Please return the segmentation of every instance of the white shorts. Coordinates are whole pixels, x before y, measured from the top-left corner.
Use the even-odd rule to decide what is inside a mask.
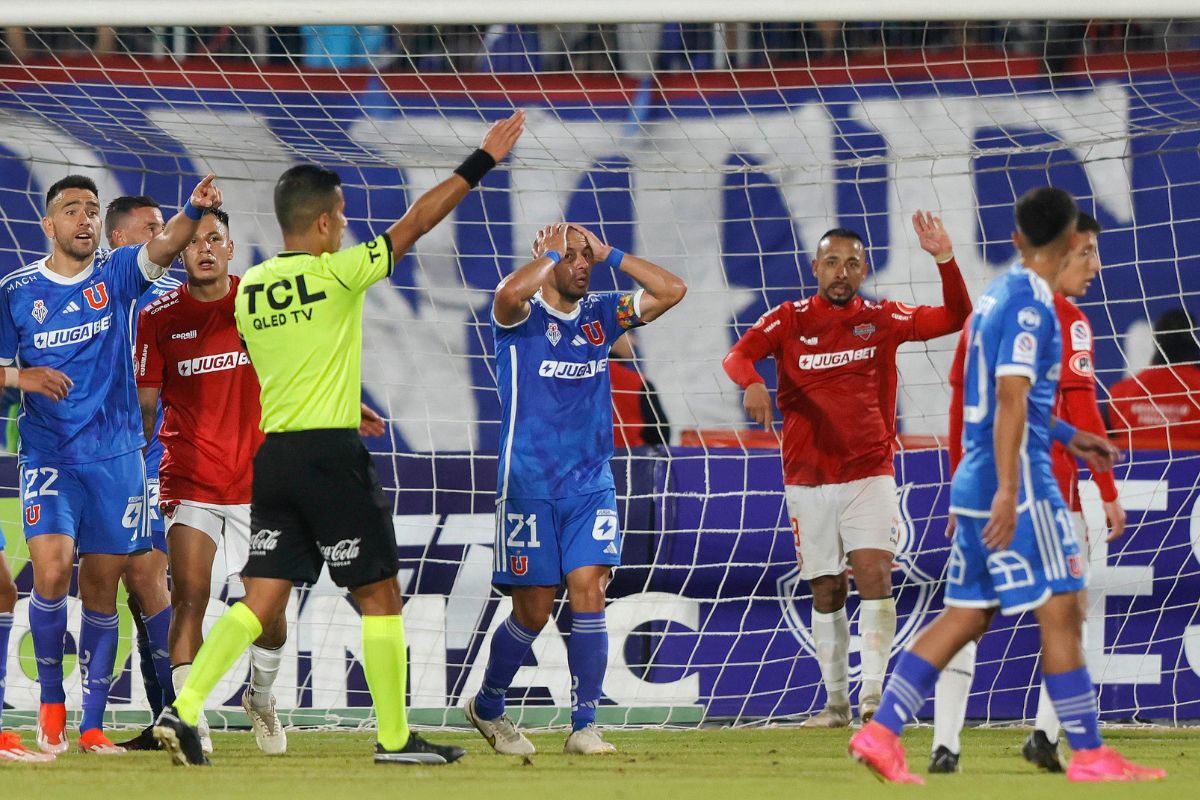
[[[808,580],[817,577],[840,574],[847,569],[847,553],[860,549],[877,549],[895,553],[897,549],[901,522],[897,489],[894,476],[874,476],[846,483],[818,486],[785,486],[785,497],[793,532],[801,579]]]
[[[221,505],[187,500],[181,500],[173,504],[164,504],[163,513],[169,542],[170,530],[176,525],[184,525],[198,530],[207,535],[224,554],[227,576],[239,575],[244,567],[249,556],[250,522],[250,504]]]

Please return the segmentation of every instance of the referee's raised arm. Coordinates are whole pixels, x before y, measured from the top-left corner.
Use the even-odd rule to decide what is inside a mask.
[[[494,123],[484,138],[480,148],[476,150],[455,170],[455,174],[423,194],[402,217],[385,231],[391,242],[393,258],[396,262],[403,257],[419,238],[431,230],[481,181],[485,174],[508,154],[524,130],[525,112],[517,109],[510,117]]]

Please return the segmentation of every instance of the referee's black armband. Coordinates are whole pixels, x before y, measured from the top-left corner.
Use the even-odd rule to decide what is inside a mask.
[[[476,187],[489,170],[496,166],[496,160],[483,149],[476,149],[454,172],[465,179],[472,188]]]

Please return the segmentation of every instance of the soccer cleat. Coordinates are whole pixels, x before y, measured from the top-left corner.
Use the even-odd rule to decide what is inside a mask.
[[[24,746],[18,733],[11,732],[0,732],[0,761],[12,761],[30,763],[43,763],[55,761],[57,757],[53,754],[34,751]]]
[[[1165,770],[1138,765],[1128,760],[1115,750],[1105,745],[1095,749],[1076,751],[1066,771],[1067,780],[1077,782],[1121,782],[1154,781],[1164,779],[1167,774]]]
[[[519,730],[507,715],[491,720],[482,719],[476,710],[475,697],[471,697],[464,709],[466,717],[497,753],[508,755],[531,755],[536,753],[536,749],[532,742]]]
[[[169,754],[174,763],[181,766],[210,766],[211,764],[201,748],[200,737],[196,727],[188,724],[181,719],[173,705],[166,707],[160,715],[153,728],[154,737]]]
[[[850,739],[848,750],[850,756],[870,769],[881,781],[893,783],[912,784],[924,784],[923,778],[908,771],[904,749],[898,736],[879,723],[869,722]]]
[[[1022,754],[1025,760],[1041,769],[1054,773],[1064,772],[1065,768],[1058,746],[1057,742],[1051,742],[1045,732],[1035,729],[1027,738],[1022,747]]]
[[[77,749],[81,753],[110,756],[126,754],[126,750],[122,747],[115,745],[104,733],[101,728],[92,728],[82,732],[77,744]]]
[[[613,754],[617,752],[617,748],[612,744],[603,740],[600,733],[594,724],[590,724],[585,727],[570,734],[565,742],[564,749],[564,754],[593,755]]]
[[[250,697],[252,690],[248,689],[242,696],[242,706],[250,721],[259,750],[268,755],[281,755],[287,752],[287,737],[276,711],[276,702],[273,694],[269,698],[269,704],[265,709],[255,706]]]
[[[64,703],[42,703],[39,708],[38,720],[36,730],[36,740],[39,750],[44,753],[57,754],[66,752],[69,748],[69,742],[66,733],[66,712]]]
[[[213,754],[213,745],[210,726],[207,720],[205,713],[201,711],[196,728],[199,739],[202,752],[207,755]]]
[[[161,749],[161,745],[154,739],[153,732],[153,724],[139,731],[138,735],[126,741],[117,744],[127,751],[156,751]]]
[[[928,769],[929,772],[935,774],[952,774],[960,771],[959,761],[960,755],[951,751],[951,750],[943,745],[936,748],[932,753]]]
[[[467,751],[459,747],[438,745],[428,742],[412,731],[407,744],[402,749],[391,751],[385,750],[380,744],[376,744],[373,761],[377,764],[434,765],[449,764],[463,757]]]
[[[862,724],[867,724],[875,714],[879,707],[881,699],[881,694],[873,694],[860,697],[859,713]]]
[[[811,728],[836,728],[849,727],[851,720],[850,704],[827,704],[822,711],[810,717],[802,723],[800,727]]]

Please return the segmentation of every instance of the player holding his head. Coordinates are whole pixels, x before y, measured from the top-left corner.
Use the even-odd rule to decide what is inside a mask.
[[[170,661],[168,655],[168,631],[172,619],[167,580],[166,537],[158,507],[159,464],[163,450],[158,438],[159,414],[158,423],[146,433],[147,446],[143,452],[145,462],[147,491],[152,548],[129,560],[124,578],[128,594],[128,604],[137,633],[136,641],[142,678],[153,720],[175,698],[170,682]],[[117,197],[107,205],[104,223],[105,236],[110,247],[144,244],[158,235],[165,226],[159,204],[147,195]],[[131,321],[135,325],[138,312],[147,305],[181,284],[169,274],[163,274],[136,302]],[[158,749],[148,725],[135,737],[118,745],[128,750]]]
[[[83,687],[83,708],[79,744],[81,751],[102,754],[124,752],[105,737],[101,724],[112,678],[117,645],[116,591],[131,555],[150,549],[142,449],[145,444],[134,388],[130,317],[133,304],[166,269],[191,238],[203,209],[220,205],[221,196],[210,174],[194,189],[188,206],[145,244],[99,252],[102,210],[94,181],[73,174],[55,183],[47,192],[43,230],[52,243],[51,254],[0,279],[0,360],[61,369],[75,386],[60,402],[25,393],[20,423],[23,518],[35,578],[29,613],[41,694],[37,739],[42,751],[58,753],[68,749],[62,667],[67,619],[66,595],[70,587],[76,549],[79,554],[79,591],[84,608],[78,646]]]
[[[848,673],[849,623],[845,607],[849,588],[847,567],[852,568],[860,602],[858,629],[861,645],[862,682],[859,695],[859,715],[865,723],[877,709],[896,627],[896,609],[892,594],[891,573],[901,519],[892,461],[896,436],[896,348],[908,341],[927,341],[959,330],[972,306],[942,223],[938,217],[918,211],[912,219],[922,248],[935,257],[942,280],[943,306],[913,306],[898,302],[864,300],[857,291],[870,270],[861,236],[850,230],[835,228],[821,237],[812,267],[818,283],[817,295],[781,305],[762,316],[733,347],[722,364],[730,378],[745,390],[744,406],[751,419],[769,428],[774,418],[770,396],[754,363],[770,356],[776,359],[779,384],[777,403],[783,414],[782,454],[786,500],[802,579],[809,581],[813,596],[812,630],[827,698],[825,709],[805,722],[806,727],[844,727],[851,722]]]
[[[174,706],[165,709],[154,732],[178,764],[206,764],[195,727],[207,696],[249,645],[263,634],[264,625],[282,617],[294,583],[315,583],[325,563],[334,582],[350,591],[362,614],[362,664],[378,718],[375,763],[443,764],[458,760],[465,750],[426,742],[408,728],[405,705],[407,660],[392,512],[358,432],[361,416],[362,315],[365,290],[391,274],[393,264],[455,207],[495,164],[507,155],[524,129],[523,111],[493,125],[479,148],[447,179],[423,194],[385,233],[355,247],[339,250],[346,226],[345,201],[337,174],[312,164],[289,168],[277,182],[274,200],[285,248],[280,254],[250,269],[240,282],[235,301],[235,319],[261,385],[261,428],[267,434],[253,461],[250,551],[242,575],[247,594],[219,619],[200,648]]]
[[[250,505],[253,456],[261,443],[259,383],[240,339],[233,314],[239,278],[227,272],[235,249],[226,212],[216,209],[206,214],[182,256],[188,282],[146,307],[138,318],[136,350],[138,393],[145,429],[149,432],[160,418],[163,449],[160,493],[170,545],[173,614],[170,630],[171,681],[181,688],[203,639],[202,625],[209,598],[212,567],[218,547],[224,549],[228,577],[238,576],[247,560],[250,543]],[[262,635],[250,647],[251,679],[241,699],[261,750],[272,755],[286,753],[286,735],[275,711],[272,687],[279,669],[287,622],[282,615],[266,621]],[[210,753],[212,746],[205,717],[201,713],[198,727],[203,752]]]
[[[1067,298],[1082,298],[1101,268],[1098,246],[1099,222],[1082,211],[1077,216],[1077,238],[1066,266],[1059,274],[1055,285],[1054,304],[1063,341],[1060,378],[1055,405],[1055,416],[1073,426],[1103,437],[1106,433],[1097,403],[1092,332],[1084,312]],[[935,690],[934,736],[930,772],[946,773],[959,771],[960,735],[965,719],[967,701],[975,669],[976,641],[966,644],[940,674]],[[1055,773],[1065,770],[1058,748],[1059,719],[1043,682],[1038,700],[1035,728],[1022,747],[1023,756],[1031,763]],[[1077,462],[1061,443],[1053,443],[1053,471],[1068,507],[1080,546],[1082,563],[1086,571],[1093,535],[1087,529],[1080,503]],[[952,475],[962,456],[963,375],[967,345],[967,329],[959,341],[950,375],[952,389],[950,437],[950,466]],[[1092,478],[1099,490],[1109,528],[1108,542],[1118,537],[1124,532],[1126,514],[1118,499],[1116,483],[1111,472],[1092,472]],[[1079,593],[1086,641],[1087,591],[1082,589]]]
[[[653,263],[610,246],[579,225],[556,224],[542,229],[535,240],[532,261],[503,279],[496,289],[492,310],[497,382],[502,410],[493,583],[512,595],[513,612],[495,632],[480,692],[466,703],[465,714],[498,753],[531,754],[535,748],[504,712],[506,692],[551,613],[558,588],[565,583],[572,616],[567,652],[572,684],[572,731],[565,744],[566,753],[590,755],[616,751],[602,738],[594,724],[608,658],[604,595],[614,567],[619,565],[622,544],[610,461],[614,452],[612,388],[606,366],[610,347],[625,331],[652,322],[683,299],[687,287],[681,279]],[[592,270],[617,268],[640,286],[633,292],[588,292]]]
[[[1081,635],[1083,617],[1078,595],[1085,583],[1078,541],[1052,469],[1051,442],[1058,441],[1097,470],[1109,470],[1119,454],[1106,439],[1052,419],[1061,362],[1061,341],[1051,290],[1076,244],[1076,204],[1068,192],[1043,187],[1023,195],[1016,204],[1014,241],[1021,259],[989,286],[969,324],[963,412],[963,456],[951,482],[951,509],[958,521],[949,561],[944,610],[900,657],[886,688],[877,715],[850,740],[849,753],[888,782],[923,783],[921,778],[909,773],[899,735],[924,704],[942,670],[963,646],[983,636],[998,607],[1006,616],[1032,610],[1041,631],[1043,679],[1075,754],[1066,773],[1071,781],[1122,781],[1160,779],[1165,772],[1132,764],[1101,741],[1095,692],[1085,664]]]

